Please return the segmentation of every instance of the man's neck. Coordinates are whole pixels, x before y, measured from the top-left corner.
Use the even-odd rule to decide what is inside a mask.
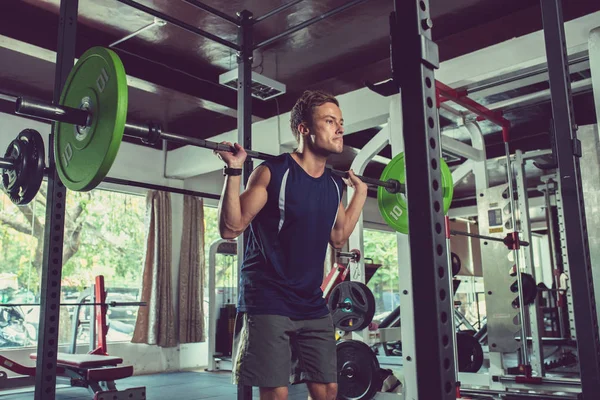
[[[308,149],[304,149],[304,151],[300,152],[296,152],[292,153],[292,156],[305,171],[310,175],[314,177],[318,177],[322,175],[324,171],[326,165],[327,157],[317,154],[313,152]]]

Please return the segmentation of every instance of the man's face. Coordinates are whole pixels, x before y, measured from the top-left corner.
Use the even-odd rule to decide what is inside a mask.
[[[343,150],[343,137],[344,131],[342,113],[339,107],[333,103],[325,103],[314,108],[312,126],[309,127],[309,141],[313,149],[318,152],[326,154],[340,154]]]

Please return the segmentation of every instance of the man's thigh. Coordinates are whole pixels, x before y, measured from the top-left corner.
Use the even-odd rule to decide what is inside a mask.
[[[293,372],[293,383],[304,382],[327,383],[337,383],[337,361],[336,350],[335,329],[332,322],[331,316],[328,315],[322,318],[300,321],[293,321],[297,328],[295,337],[292,343],[293,361],[294,359]]]
[[[239,313],[236,317],[232,359],[233,359],[232,373],[233,383],[258,387],[276,387],[287,386],[290,381],[291,361],[290,334],[294,327],[292,321],[287,317],[275,315],[255,315],[244,313]]]

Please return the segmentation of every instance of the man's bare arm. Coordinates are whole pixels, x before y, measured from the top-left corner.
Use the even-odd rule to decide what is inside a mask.
[[[260,166],[254,170],[249,179],[245,190],[240,196],[240,190],[241,176],[228,176],[227,175],[218,209],[219,227],[219,231],[222,238],[227,239],[234,239],[244,232],[251,222],[264,206],[267,200],[267,187],[270,181],[271,174],[269,168]]]
[[[345,180],[347,184],[352,186],[355,190],[351,200],[346,209],[340,202],[336,221],[330,236],[330,244],[337,249],[342,248],[355,228],[365,203],[367,195],[367,185],[354,175],[353,171],[349,171],[349,178]]]

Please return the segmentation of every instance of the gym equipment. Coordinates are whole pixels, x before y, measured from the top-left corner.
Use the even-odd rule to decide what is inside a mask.
[[[88,123],[82,126],[73,125],[69,123],[58,122],[55,144],[55,158],[57,170],[61,180],[69,189],[77,191],[87,191],[97,186],[108,173],[119,150],[125,125],[128,95],[127,78],[123,65],[113,51],[96,46],[84,53],[69,74],[61,95],[60,104],[90,112]]]
[[[379,363],[375,355],[368,345],[362,342],[353,340],[342,340],[337,342],[336,348],[338,375],[338,398],[345,400],[372,399],[375,394],[381,389],[382,384]]]
[[[360,261],[361,257],[361,253],[359,249],[354,249],[349,252],[345,252],[339,251],[336,253],[336,257],[339,258],[346,258],[353,262],[357,263],[356,262]]]
[[[452,271],[452,275],[453,277],[457,275],[460,271],[462,265],[459,257],[456,253],[452,252],[451,253]]]
[[[25,129],[10,143],[5,153],[5,157],[0,159],[0,166],[2,169],[2,184],[5,191],[12,202],[17,205],[26,205],[34,198],[40,187],[44,176],[45,158],[44,143],[41,135],[36,131],[32,129]]]
[[[467,332],[457,332],[456,337],[457,341],[458,361],[459,372],[468,372],[477,373],[482,366],[484,359],[482,346],[477,339]]]
[[[118,366],[123,362],[122,358],[118,357],[90,354],[73,354],[59,353],[57,359],[57,374],[68,379],[72,385],[87,388],[93,396],[94,400],[122,399],[141,400],[146,399],[144,386],[117,391],[115,384],[115,380],[127,378],[133,375],[133,366]],[[0,355],[0,366],[21,375],[36,377],[35,367],[28,367]],[[37,355],[31,353],[30,358],[35,360]]]
[[[378,190],[378,204],[381,215],[387,224],[398,232],[407,234],[409,232],[408,219],[407,201],[404,190],[395,193],[384,190],[380,187]],[[453,193],[453,186],[452,173],[444,160],[440,157],[441,184],[434,183],[436,191],[440,186],[443,194],[443,207],[444,213],[447,213],[452,201]],[[381,180],[396,179],[402,186],[405,181],[405,168],[404,153],[398,153],[388,164],[383,171],[381,176]]]
[[[98,275],[95,280],[94,297],[101,302],[79,303],[74,303],[78,308],[74,315],[74,325],[73,340],[70,351],[74,353],[76,349],[76,341],[79,318],[79,305],[93,305],[98,306],[99,312],[95,318],[97,337],[97,346],[86,354],[57,353],[57,375],[66,378],[66,383],[75,386],[87,388],[95,400],[112,400],[117,399],[146,400],[146,387],[140,387],[118,390],[114,381],[132,376],[134,371],[133,366],[129,365],[119,365],[123,363],[123,358],[108,355],[107,350],[106,335],[108,331],[106,320],[107,308],[110,303],[106,303],[106,294],[103,275]],[[36,377],[36,368],[22,365],[0,355],[0,366],[19,374]],[[142,302],[134,302],[130,303],[118,303],[122,305],[128,304],[146,305]],[[32,353],[29,357],[33,360],[37,360],[37,353]],[[3,307],[9,304],[2,304]]]
[[[94,47],[87,50],[78,61],[70,73],[61,96],[60,106],[18,98],[16,102],[16,113],[58,122],[57,137],[55,144],[56,166],[60,177],[67,188],[77,191],[91,190],[105,178],[117,154],[123,135],[140,138],[145,143],[156,144],[160,139],[220,151],[235,151],[232,147],[201,139],[192,138],[162,131],[158,124],[143,125],[126,122],[128,96],[125,69],[119,57],[111,50],[100,47]],[[404,185],[398,178],[404,179],[404,159],[402,153],[392,160],[392,167],[386,168],[382,180],[357,175],[365,183],[379,187],[378,198],[385,194],[385,199],[380,201],[380,209],[391,216],[391,221],[406,220],[406,199],[398,193],[406,192]],[[448,209],[452,199],[453,187],[451,173],[444,161],[440,160],[443,173],[442,185],[444,192],[444,211]],[[247,149],[248,157],[266,160],[275,156]],[[407,232],[407,220],[395,229],[403,233]],[[331,169],[332,173],[346,178],[346,172]]]
[[[60,303],[60,306],[97,306],[112,307],[135,306],[147,306],[147,302],[121,302],[112,301],[108,302],[88,302]],[[5,307],[28,306],[39,306],[42,304],[36,303],[0,303],[0,307]]]
[[[534,303],[537,296],[538,288],[536,284],[535,280],[531,274],[523,272],[521,273],[523,296],[523,300],[525,305],[529,305]],[[518,283],[519,282],[515,281],[510,288],[513,293],[518,293]],[[513,300],[513,308],[519,308],[519,299],[518,297]]]
[[[359,282],[345,281],[335,286],[329,295],[328,306],[332,315],[333,322],[336,327],[346,332],[361,330],[366,328],[373,320],[376,305],[374,296],[370,289],[364,284]]]
[[[235,151],[230,146],[161,131],[158,125],[141,125],[126,122],[128,97],[128,90],[125,69],[118,55],[112,50],[101,47],[92,47],[83,54],[70,73],[61,95],[60,106],[18,98],[16,102],[16,113],[50,120],[58,122],[57,139],[55,144],[56,164],[59,175],[66,187],[75,191],[84,191],[91,190],[100,183],[107,174],[117,154],[123,135],[140,138],[147,143],[155,144],[161,139],[221,151]],[[392,179],[385,182],[370,178],[359,176],[366,183],[383,187],[394,193],[402,189],[400,184]],[[275,156],[246,149],[248,157],[266,160]],[[338,176],[347,176],[344,171],[331,170]]]
[[[529,242],[519,240],[518,236],[518,232],[509,233],[503,238],[494,237],[490,236],[471,233],[460,231],[454,230],[450,230],[450,235],[458,235],[471,237],[480,239],[493,241],[500,242],[504,243],[508,249],[518,249],[519,246],[529,246]]]

